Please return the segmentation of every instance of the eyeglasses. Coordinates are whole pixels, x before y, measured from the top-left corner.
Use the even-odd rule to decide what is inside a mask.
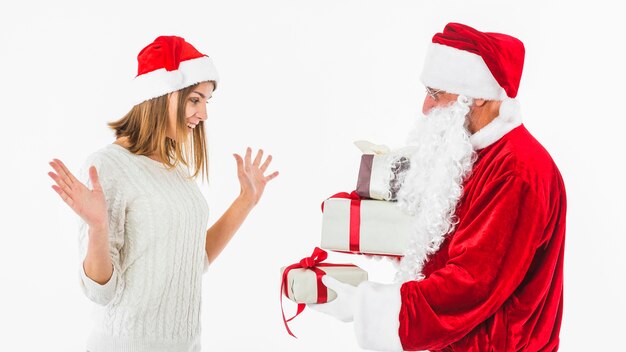
[[[437,101],[438,99],[438,95],[445,92],[442,90],[438,90],[428,87],[426,87],[426,92],[433,100]]]

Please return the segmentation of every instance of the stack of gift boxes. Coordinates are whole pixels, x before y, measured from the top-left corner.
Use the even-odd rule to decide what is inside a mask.
[[[362,153],[356,190],[350,193],[338,193],[325,200],[322,205],[323,216],[320,248],[345,253],[401,257],[408,242],[411,225],[411,217],[400,209],[395,202],[397,194],[401,186],[402,175],[409,167],[408,150],[390,152],[389,148],[362,141],[354,142]],[[340,281],[355,286],[368,279],[367,272],[352,264],[337,264],[323,263],[327,256],[326,251],[316,247],[311,257],[303,258],[300,262],[281,268],[281,300],[283,295],[299,304],[297,316],[304,308],[305,304],[330,302],[336,297],[335,293],[323,285],[321,279],[322,275],[329,275]],[[287,322],[292,319],[284,320],[288,331]]]

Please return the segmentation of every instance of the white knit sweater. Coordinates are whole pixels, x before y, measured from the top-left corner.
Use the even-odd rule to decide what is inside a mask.
[[[90,155],[83,166],[80,180],[92,189],[87,170],[91,164],[96,167],[108,206],[110,253],[113,264],[113,276],[106,284],[100,285],[87,277],[82,264],[87,251],[88,226],[80,219],[79,254],[80,264],[79,271],[81,288],[87,297],[95,303],[95,325],[87,343],[87,350],[91,352],[141,351],[152,352],[200,351],[201,324],[200,320],[202,275],[209,265],[205,250],[208,206],[195,181],[187,178],[189,173],[183,164],[169,171],[161,163],[144,156],[135,155],[120,145],[110,144]]]

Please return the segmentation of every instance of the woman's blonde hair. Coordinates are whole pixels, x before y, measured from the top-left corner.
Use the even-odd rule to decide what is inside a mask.
[[[186,134],[187,124],[185,113],[186,100],[192,92],[201,83],[179,90],[176,117],[176,141],[165,136],[168,123],[169,95],[165,95],[145,101],[135,106],[122,118],[108,123],[109,127],[114,130],[117,138],[128,137],[128,149],[135,154],[148,156],[156,153],[168,170],[174,169],[179,161],[189,168],[191,159],[194,170],[190,178],[196,178],[202,169],[202,179],[208,180],[208,156],[204,124],[201,120],[192,131],[190,144]]]

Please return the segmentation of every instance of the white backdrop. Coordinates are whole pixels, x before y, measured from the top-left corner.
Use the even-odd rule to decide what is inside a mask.
[[[210,225],[221,215],[239,191],[232,152],[243,152],[246,146],[261,147],[274,156],[273,168],[282,174],[267,187],[265,197],[203,279],[203,351],[358,351],[351,326],[307,310],[291,325],[299,339],[288,336],[282,324],[279,302],[279,268],[299,260],[319,244],[321,200],[335,192],[354,190],[360,154],[351,141],[365,139],[395,147],[401,145],[414,117],[420,112],[425,90],[418,80],[428,42],[448,22],[463,22],[480,30],[510,33],[524,41],[528,53],[519,96],[526,126],[552,154],[565,179],[569,199],[565,267],[565,306],[561,335],[563,351],[608,349],[623,345],[626,312],[623,249],[626,244],[623,220],[626,195],[622,187],[624,115],[620,106],[625,78],[622,15],[609,0],[580,3],[569,1],[514,2],[492,1],[204,1],[181,2],[131,1],[115,5],[108,2],[3,2],[0,6],[0,96],[3,131],[0,144],[4,160],[1,173],[0,342],[1,351],[81,351],[91,326],[91,303],[80,292],[77,273],[77,217],[52,189],[48,161],[58,157],[76,172],[86,156],[114,140],[105,122],[119,118],[128,108],[125,90],[135,73],[137,52],[161,33],[180,35],[213,58],[222,80],[209,106],[210,184],[200,185],[211,207]],[[392,264],[332,253],[329,261],[357,263],[369,271],[372,281],[392,282]],[[289,315],[296,304],[285,302]]]

